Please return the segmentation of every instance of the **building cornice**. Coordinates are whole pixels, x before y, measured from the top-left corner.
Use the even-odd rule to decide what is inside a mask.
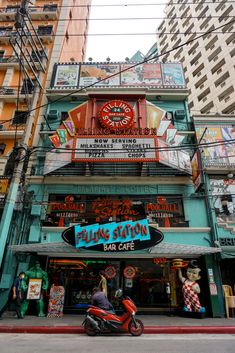
[[[90,177],[84,176],[60,176],[31,176],[27,178],[28,183],[33,184],[41,184],[45,185],[46,184],[50,185],[54,184],[59,185],[74,184],[79,185],[77,184],[84,185],[123,185],[125,182],[125,185],[154,185],[158,184],[169,185],[192,185],[191,178],[186,176],[177,177],[177,181],[174,176],[168,177],[134,177],[106,177],[88,176]]]

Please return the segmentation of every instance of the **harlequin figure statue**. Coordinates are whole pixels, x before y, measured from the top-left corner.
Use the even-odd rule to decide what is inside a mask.
[[[184,311],[193,312],[205,312],[205,308],[201,306],[198,296],[199,292],[200,294],[200,289],[199,284],[195,282],[201,278],[199,274],[201,270],[197,266],[196,262],[192,261],[190,265],[188,266],[186,274],[187,278],[183,277],[182,274],[181,268],[178,269],[178,272],[179,278],[183,285],[182,289],[185,307],[184,305]]]
[[[43,292],[47,289],[49,284],[48,280],[48,276],[46,272],[42,270],[42,269],[39,262],[37,261],[34,266],[25,272],[25,276],[22,285],[22,287],[25,292],[28,288],[29,280],[32,279],[40,279],[42,280],[41,293],[40,298],[36,299],[38,316],[40,317],[44,317],[45,315],[44,311]],[[26,298],[23,302],[21,308],[21,312],[24,317],[29,305],[29,299]]]

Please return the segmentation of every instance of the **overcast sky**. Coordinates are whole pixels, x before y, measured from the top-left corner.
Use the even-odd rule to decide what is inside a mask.
[[[88,43],[86,61],[90,56],[95,61],[106,61],[106,57],[110,57],[112,61],[124,61],[126,57],[131,57],[139,50],[145,55],[154,43],[156,40],[156,35],[141,35],[141,33],[154,33],[164,17],[164,5],[168,1],[164,0],[92,0],[92,5],[90,17]],[[153,19],[146,19],[120,20],[124,18],[155,18]],[[139,33],[139,35],[116,35],[128,33]],[[120,5],[118,6],[94,6],[96,5]],[[154,3],[157,5],[148,5]],[[133,4],[140,4],[137,6]],[[104,35],[97,35],[99,34],[106,34]]]

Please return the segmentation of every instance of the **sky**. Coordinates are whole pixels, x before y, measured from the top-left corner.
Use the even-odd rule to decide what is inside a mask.
[[[113,61],[125,61],[126,57],[130,58],[139,50],[145,55],[152,46],[156,40],[156,31],[161,22],[164,17],[164,8],[167,1],[165,0],[92,0],[92,4],[90,16],[89,30],[86,60],[91,57],[94,61],[105,61],[109,57]],[[153,33],[150,35],[142,35],[145,33]],[[113,5],[111,6],[96,6],[98,5]],[[133,18],[128,20],[123,20],[123,18]],[[128,34],[137,34],[139,35],[126,35]],[[116,35],[118,34],[126,34],[124,35]]]

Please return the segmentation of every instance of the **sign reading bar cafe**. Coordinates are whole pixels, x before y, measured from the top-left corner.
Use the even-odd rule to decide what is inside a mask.
[[[85,226],[77,225],[73,226],[65,230],[62,234],[63,240],[79,249],[83,249],[96,251],[113,252],[117,252],[141,250],[150,248],[161,242],[163,239],[163,234],[158,230],[148,225],[148,220],[146,219],[136,221],[127,221],[118,223],[114,222],[102,224],[83,225]]]

